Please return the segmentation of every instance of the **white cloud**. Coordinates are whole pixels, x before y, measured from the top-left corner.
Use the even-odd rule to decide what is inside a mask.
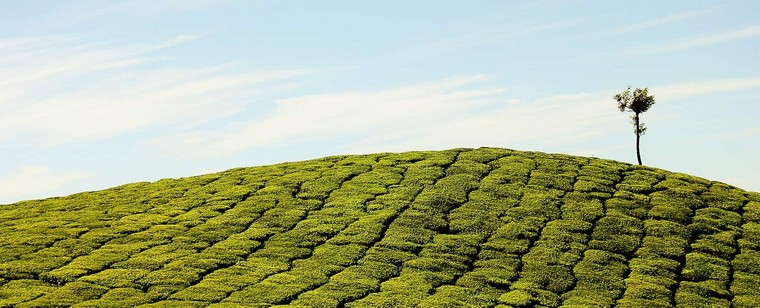
[[[669,42],[661,42],[649,45],[637,47],[624,51],[630,54],[643,55],[648,55],[690,49],[706,46],[742,39],[758,36],[760,35],[760,25],[757,25],[736,30],[714,34],[696,38],[677,40]]]
[[[391,130],[378,130],[378,137],[362,140],[357,144],[363,152],[386,150],[441,148],[464,146],[477,147],[485,145],[503,146],[515,148],[534,148],[537,141],[547,147],[547,142],[556,145],[570,143],[580,135],[594,132],[588,128],[609,125],[616,125],[614,108],[604,108],[610,103],[606,92],[596,92],[548,97],[528,102],[510,103],[499,104],[496,108],[468,116],[453,117],[447,121],[438,121],[411,131]],[[426,117],[423,112],[416,117]],[[400,135],[401,142],[396,141]]]
[[[251,72],[237,71],[228,66],[175,69],[154,65],[149,69],[139,65],[156,59],[150,54],[161,49],[174,47],[199,37],[195,35],[183,35],[150,45],[111,46],[78,43],[63,39],[53,39],[50,43],[40,39],[0,41],[0,63],[0,133],[0,142],[16,141],[17,144],[52,145],[75,141],[93,141],[147,129],[175,125],[190,126],[204,123],[239,112],[260,92],[282,87],[271,83],[279,82],[309,73],[307,70],[278,70]]]
[[[55,78],[68,78],[84,74],[93,74],[103,70],[122,68],[139,64],[153,60],[145,54],[163,49],[173,47],[197,38],[195,35],[182,35],[166,41],[144,46],[113,47],[90,43],[88,44],[72,42],[66,38],[36,38],[21,40],[0,41],[0,45],[7,44],[9,48],[0,48],[0,90],[20,87],[24,90],[28,90],[59,81]]]
[[[578,22],[574,20],[567,20],[565,21],[553,21],[521,26],[506,26],[494,27],[495,30],[472,32],[466,32],[454,34],[428,41],[392,52],[382,56],[383,61],[397,62],[401,61],[410,62],[420,58],[426,58],[438,53],[448,53],[460,49],[465,49],[478,48],[496,44],[505,41],[534,36],[539,33],[548,32],[559,29],[565,29],[576,25]]]
[[[461,34],[429,42],[412,48],[424,52],[428,52],[432,50],[444,50],[448,51],[453,49],[477,47],[526,36],[534,35],[541,32],[572,27],[578,23],[575,21],[553,21],[529,26],[523,27],[517,29],[509,28],[494,30],[486,32],[476,32]]]
[[[687,82],[660,87],[656,87],[652,88],[652,92],[658,100],[674,100],[694,96],[736,91],[760,88],[760,77],[749,77],[747,78],[742,78],[715,80],[695,82]]]
[[[434,82],[371,92],[346,92],[304,96],[276,101],[276,109],[266,118],[258,121],[245,121],[233,123],[220,131],[193,132],[159,138],[154,142],[182,152],[188,149],[204,149],[208,154],[223,155],[249,149],[306,139],[313,140],[334,140],[365,135],[374,135],[391,132],[410,132],[423,126],[428,126],[470,113],[493,102],[504,89],[486,89],[466,90],[465,86],[483,81],[488,76],[472,76],[455,78]]]
[[[614,33],[619,34],[626,33],[663,25],[687,19],[699,17],[705,15],[707,12],[707,10],[696,10],[694,11],[689,11],[676,13],[663,17],[649,20],[631,25],[627,26],[614,30]]]
[[[143,0],[126,0],[122,1],[84,1],[68,3],[60,9],[54,11],[29,17],[28,25],[37,29],[48,30],[54,29],[56,30],[80,23],[92,22],[100,18],[110,18],[137,17],[144,16],[154,18],[158,16],[180,14],[189,11],[206,9],[225,4],[229,2],[228,0],[165,0],[161,1]]]
[[[277,101],[275,109],[266,118],[230,123],[221,129],[201,131],[196,130],[154,139],[153,144],[178,153],[189,153],[206,156],[224,156],[246,150],[281,145],[296,145],[306,141],[335,142],[343,144],[343,150],[354,152],[368,152],[492,145],[538,150],[552,149],[609,134],[626,133],[631,130],[628,122],[620,119],[627,117],[615,108],[612,97],[617,91],[609,90],[552,96],[529,101],[522,101],[506,97],[504,89],[473,89],[487,80],[488,76],[471,76],[375,91],[332,93],[297,97]],[[669,85],[653,89],[659,102],[663,103],[698,95],[755,88],[760,88],[757,77]],[[669,115],[658,114],[663,119]]]
[[[49,193],[73,181],[83,178],[85,174],[81,172],[72,171],[64,172],[56,172],[42,166],[30,165],[25,165],[14,172],[0,179],[0,204],[12,202],[33,196],[38,198],[46,193]]]

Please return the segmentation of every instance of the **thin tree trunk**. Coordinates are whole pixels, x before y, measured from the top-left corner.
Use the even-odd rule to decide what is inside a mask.
[[[635,128],[636,138],[636,151],[638,163],[640,165],[642,165],[641,157],[640,152],[640,137],[641,133],[639,119],[639,115],[637,112],[634,117],[635,121],[636,129]]]

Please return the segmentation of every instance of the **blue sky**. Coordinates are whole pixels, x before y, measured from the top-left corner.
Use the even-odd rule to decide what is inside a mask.
[[[526,1],[146,1],[0,1],[0,204],[99,189],[131,182],[196,175],[238,167],[308,159],[337,154],[490,146],[591,156],[635,163],[634,134],[627,115],[618,111],[612,96],[628,87],[649,87],[657,102],[642,118],[649,128],[641,143],[644,164],[725,182],[749,190],[760,191],[760,101],[760,2],[754,1]]]

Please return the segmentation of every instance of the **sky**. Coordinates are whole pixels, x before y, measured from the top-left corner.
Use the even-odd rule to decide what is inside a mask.
[[[102,189],[132,182],[191,176],[240,167],[304,160],[332,155],[429,150],[485,146],[596,157],[635,163],[635,135],[627,113],[621,113],[612,97],[627,87],[649,87],[657,103],[641,117],[648,129],[641,141],[642,160],[646,165],[720,181],[751,191],[760,191],[760,1],[593,1],[571,0],[541,1],[326,1],[252,0],[248,1],[174,0],[76,1],[0,0],[0,204]]]

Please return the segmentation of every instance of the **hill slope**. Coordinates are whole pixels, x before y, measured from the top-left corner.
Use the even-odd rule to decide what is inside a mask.
[[[589,306],[646,307],[760,307],[760,195],[691,176],[600,159],[489,148],[332,157],[301,162],[231,170],[211,175],[134,184],[64,197],[0,206],[0,307],[196,307],[257,307],[275,305],[334,307],[435,307],[458,306],[485,307],[578,307]]]

